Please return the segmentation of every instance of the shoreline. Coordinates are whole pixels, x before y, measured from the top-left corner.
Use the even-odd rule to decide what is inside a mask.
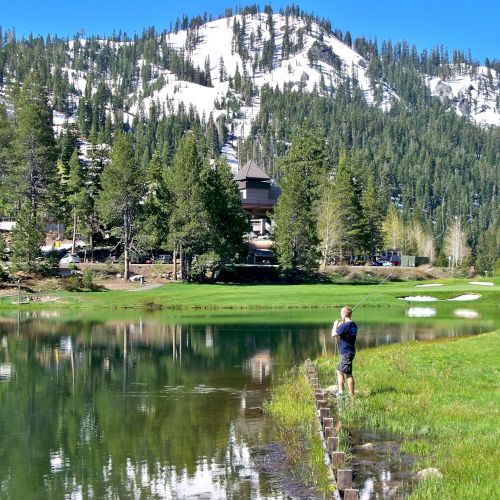
[[[500,456],[494,444],[498,438],[499,407],[500,399],[495,373],[500,361],[500,355],[497,348],[500,332],[496,330],[479,336],[388,345],[359,351],[354,368],[358,390],[353,405],[340,411],[340,417],[346,429],[366,430],[392,433],[402,438],[402,451],[415,457],[415,479],[410,498],[458,498],[468,491],[474,491],[477,497],[491,498],[495,490],[495,472]],[[335,373],[336,358],[325,357],[315,360],[321,386],[329,385]],[[440,475],[418,481],[416,472],[431,468],[439,469]],[[480,367],[475,360],[478,355],[484,357]],[[484,456],[480,463],[476,460],[476,456]]]

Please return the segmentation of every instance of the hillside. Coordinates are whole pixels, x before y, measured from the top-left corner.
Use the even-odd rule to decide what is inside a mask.
[[[248,8],[249,14],[232,16],[205,23],[195,19],[187,29],[160,33],[150,29],[132,39],[123,36],[115,39],[83,38],[77,35],[73,40],[56,39],[17,41],[15,47],[7,42],[2,48],[0,80],[3,92],[11,79],[21,81],[31,68],[36,66],[42,50],[51,72],[46,77],[53,96],[54,122],[59,127],[65,122],[77,122],[80,103],[102,93],[100,119],[103,123],[108,112],[114,120],[118,111],[125,121],[132,124],[134,119],[149,111],[152,101],[168,113],[177,113],[179,109],[192,110],[207,119],[212,114],[213,118],[223,115],[236,136],[247,137],[260,109],[260,93],[263,86],[334,96],[340,86],[348,80],[354,80],[367,104],[388,111],[394,103],[406,99],[399,92],[387,63],[417,70],[433,96],[439,97],[449,109],[481,125],[500,125],[500,81],[497,69],[484,67],[462,57],[449,64],[439,52],[419,55],[405,43],[398,45],[385,44],[379,53],[371,42],[360,38],[351,43],[350,37],[332,31],[328,24],[292,9],[283,14],[257,13]]]
[[[379,226],[393,207],[405,227],[419,227],[431,243],[425,251],[442,263],[447,263],[445,240],[451,226],[457,225],[472,253],[471,262],[482,254],[489,270],[496,257],[498,229],[498,174],[500,143],[500,61],[486,59],[484,67],[457,49],[451,55],[441,46],[419,52],[407,42],[374,41],[332,28],[331,23],[291,6],[276,14],[268,5],[262,13],[254,6],[241,8],[217,19],[184,16],[167,30],[145,29],[139,36],[119,32],[108,38],[78,34],[71,39],[32,37],[18,40],[12,31],[0,37],[0,96],[7,106],[0,106],[0,176],[0,209],[8,216],[18,215],[21,192],[18,169],[32,165],[25,156],[32,118],[26,114],[21,127],[22,100],[27,113],[31,113],[31,88],[40,107],[33,111],[40,118],[41,152],[51,154],[34,166],[47,165],[43,187],[48,194],[51,185],[69,183],[71,156],[76,155],[74,166],[81,171],[90,201],[95,202],[101,195],[101,177],[106,173],[119,131],[127,132],[142,184],[154,196],[157,180],[175,165],[175,156],[188,131],[192,132],[200,154],[213,166],[221,155],[228,159],[233,173],[251,159],[280,187],[284,178],[284,164],[295,139],[307,136],[320,143],[322,183],[331,185],[343,157],[347,162],[353,190],[360,200],[371,185]],[[91,209],[85,216],[88,228],[99,237],[107,234]],[[418,250],[407,236],[398,246],[411,255]],[[170,215],[168,200],[160,204],[165,219]],[[151,222],[153,230],[166,225],[156,225],[155,215]],[[178,184],[191,173],[187,167]],[[53,202],[46,212],[59,205]]]

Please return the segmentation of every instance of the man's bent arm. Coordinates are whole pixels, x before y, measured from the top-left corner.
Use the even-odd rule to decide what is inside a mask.
[[[337,336],[339,335],[337,331],[337,329],[339,325],[340,321],[339,320],[335,320],[333,326],[331,336]]]

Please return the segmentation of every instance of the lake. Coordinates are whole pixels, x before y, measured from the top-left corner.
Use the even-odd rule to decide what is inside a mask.
[[[272,426],[260,409],[274,380],[295,364],[335,352],[329,331],[338,312],[330,310],[172,313],[23,311],[0,314],[0,498],[120,497],[125,498],[285,498],[287,494],[280,482],[256,465],[256,460],[275,438]],[[470,335],[492,330],[498,323],[493,312],[451,307],[441,308],[361,308],[354,319],[359,323],[358,349],[362,349],[386,343]]]

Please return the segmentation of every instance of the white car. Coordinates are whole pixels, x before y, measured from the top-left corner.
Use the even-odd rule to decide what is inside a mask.
[[[76,264],[80,263],[80,259],[78,255],[76,254],[67,253],[64,257],[60,259],[60,264]]]

